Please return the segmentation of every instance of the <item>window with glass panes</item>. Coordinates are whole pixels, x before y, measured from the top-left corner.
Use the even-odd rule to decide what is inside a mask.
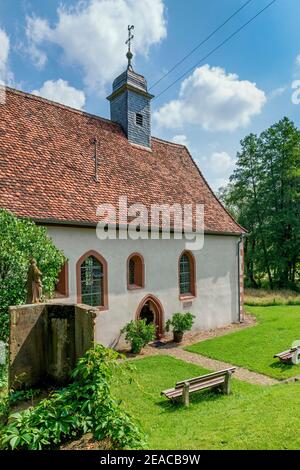
[[[103,301],[103,266],[100,261],[93,256],[89,256],[81,265],[81,289],[82,303],[93,306],[102,306],[104,302]]]
[[[191,292],[191,265],[190,260],[187,254],[183,254],[180,259],[180,294],[190,294]]]
[[[136,282],[136,277],[135,273],[136,265],[134,258],[131,258],[129,262],[129,283],[130,285],[134,285]]]

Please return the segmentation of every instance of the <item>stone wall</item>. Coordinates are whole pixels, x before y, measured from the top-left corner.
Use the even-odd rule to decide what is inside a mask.
[[[92,347],[94,342],[94,311],[88,307],[73,305],[55,304],[51,303],[10,307],[10,358],[9,377],[10,387],[15,389],[40,385],[53,384],[63,384],[69,381],[71,371],[74,367],[77,359],[83,355],[85,351]]]
[[[75,352],[76,360],[80,357],[90,348],[93,343],[95,339],[95,327],[96,309],[82,305],[76,305],[75,308]]]
[[[45,347],[48,326],[47,317],[47,310],[44,304],[13,307],[10,308],[10,344],[9,357],[10,361],[9,376],[10,387],[15,388],[19,388],[23,385],[29,386],[44,381],[46,373],[45,366],[47,362],[47,351]]]

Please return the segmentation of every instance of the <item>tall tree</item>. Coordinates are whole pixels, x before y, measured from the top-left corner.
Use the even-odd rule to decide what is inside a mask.
[[[300,205],[300,132],[288,118],[284,118],[261,134],[261,142],[262,152],[261,156],[265,177],[262,183],[262,188],[266,194],[266,202],[268,210],[269,236],[270,251],[272,262],[272,268],[279,287],[285,287],[295,282],[296,268],[300,251],[300,219],[299,215]]]
[[[259,286],[263,279],[267,277],[270,288],[295,286],[300,253],[300,132],[288,118],[284,118],[264,132],[258,137],[252,133],[241,141],[241,150],[237,155],[236,169],[230,179],[230,184],[220,192],[220,197],[239,222],[250,231],[245,244],[245,259],[246,277],[249,284],[255,287]]]

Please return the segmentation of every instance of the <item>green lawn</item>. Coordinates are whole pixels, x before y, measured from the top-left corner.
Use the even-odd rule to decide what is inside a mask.
[[[189,351],[248,368],[248,369],[262,373],[278,379],[283,379],[300,374],[300,365],[287,365],[281,364],[278,360],[273,358],[274,354],[281,352],[290,348],[293,341],[300,340],[300,306],[247,307],[247,311],[255,315],[258,321],[258,325],[250,328],[195,344],[186,348]]]
[[[185,409],[180,403],[174,405],[160,395],[161,390],[174,386],[176,381],[198,375],[207,372],[197,366],[166,356],[155,356],[133,361],[136,370],[134,377],[138,384],[134,381],[130,384],[119,384],[115,386],[115,392],[122,400],[127,410],[139,421],[142,428],[146,433],[150,449],[268,449],[298,449],[300,445],[300,436],[297,430],[300,426],[300,383],[284,384],[264,387],[253,385],[236,380],[232,381],[232,394],[227,396],[207,391],[203,391],[192,395],[190,407]]]

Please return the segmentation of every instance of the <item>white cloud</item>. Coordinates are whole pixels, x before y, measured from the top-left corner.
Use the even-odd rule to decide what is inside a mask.
[[[42,87],[38,90],[33,90],[32,93],[36,95],[41,96],[50,100],[61,103],[74,108],[81,109],[85,106],[85,96],[84,92],[73,87],[68,84],[68,82],[61,79],[56,80],[58,81],[53,81],[49,80],[44,83]]]
[[[232,174],[235,166],[236,159],[229,154],[225,151],[214,151],[209,155],[196,158],[196,162],[201,170],[204,174],[207,180],[214,191],[217,191],[221,186],[225,186],[228,184],[230,175]]]
[[[176,135],[172,138],[172,142],[182,145],[186,146],[187,148],[189,145],[189,143],[186,135],[182,134],[178,135]]]
[[[283,87],[279,87],[271,91],[268,96],[269,99],[273,99],[280,96],[287,90],[287,86],[281,86]]]
[[[26,32],[29,44],[28,49],[34,62],[40,67],[44,65],[47,59],[46,53],[41,48],[47,43],[57,44],[62,50],[64,62],[71,65],[78,66],[83,70],[85,83],[89,88],[103,91],[103,87],[114,78],[126,64],[125,52],[126,48],[125,43],[127,32],[127,24],[135,24],[133,53],[146,56],[150,47],[160,42],[166,35],[166,25],[164,17],[165,8],[162,0],[145,0],[137,2],[136,0],[87,0],[78,2],[77,6],[71,7],[61,6],[58,10],[58,20],[55,26],[51,27],[47,20],[36,17],[27,18],[27,25]]]
[[[10,48],[10,40],[8,36],[4,30],[0,28],[0,83],[10,84],[10,83],[13,79],[13,75],[9,68],[8,64],[8,60]]]
[[[37,17],[27,17],[26,26],[26,34],[28,39],[28,43],[27,52],[30,56],[35,65],[40,69],[43,68],[47,61],[47,54],[36,46],[45,40],[50,39],[51,35],[51,31],[49,26],[47,20],[42,19]]]
[[[234,166],[235,161],[234,160],[227,152],[223,151],[221,152],[213,152],[209,157],[204,160],[206,160],[206,164],[213,173],[218,175],[219,174],[223,174],[228,172],[232,170]]]
[[[300,66],[300,53],[296,58],[296,64]]]
[[[229,178],[225,178],[219,177],[214,180],[212,184],[212,189],[213,189],[216,194],[220,188],[225,187],[227,186],[229,182]]]
[[[193,74],[182,82],[178,99],[170,101],[153,114],[158,125],[170,128],[181,128],[187,124],[199,125],[206,130],[219,131],[223,130],[228,131],[232,131],[240,127],[248,125],[252,117],[260,113],[266,101],[266,96],[264,92],[257,88],[256,84],[249,81],[239,79],[238,75],[230,73],[226,74],[225,70],[219,67],[211,67],[207,64],[196,69]]]

